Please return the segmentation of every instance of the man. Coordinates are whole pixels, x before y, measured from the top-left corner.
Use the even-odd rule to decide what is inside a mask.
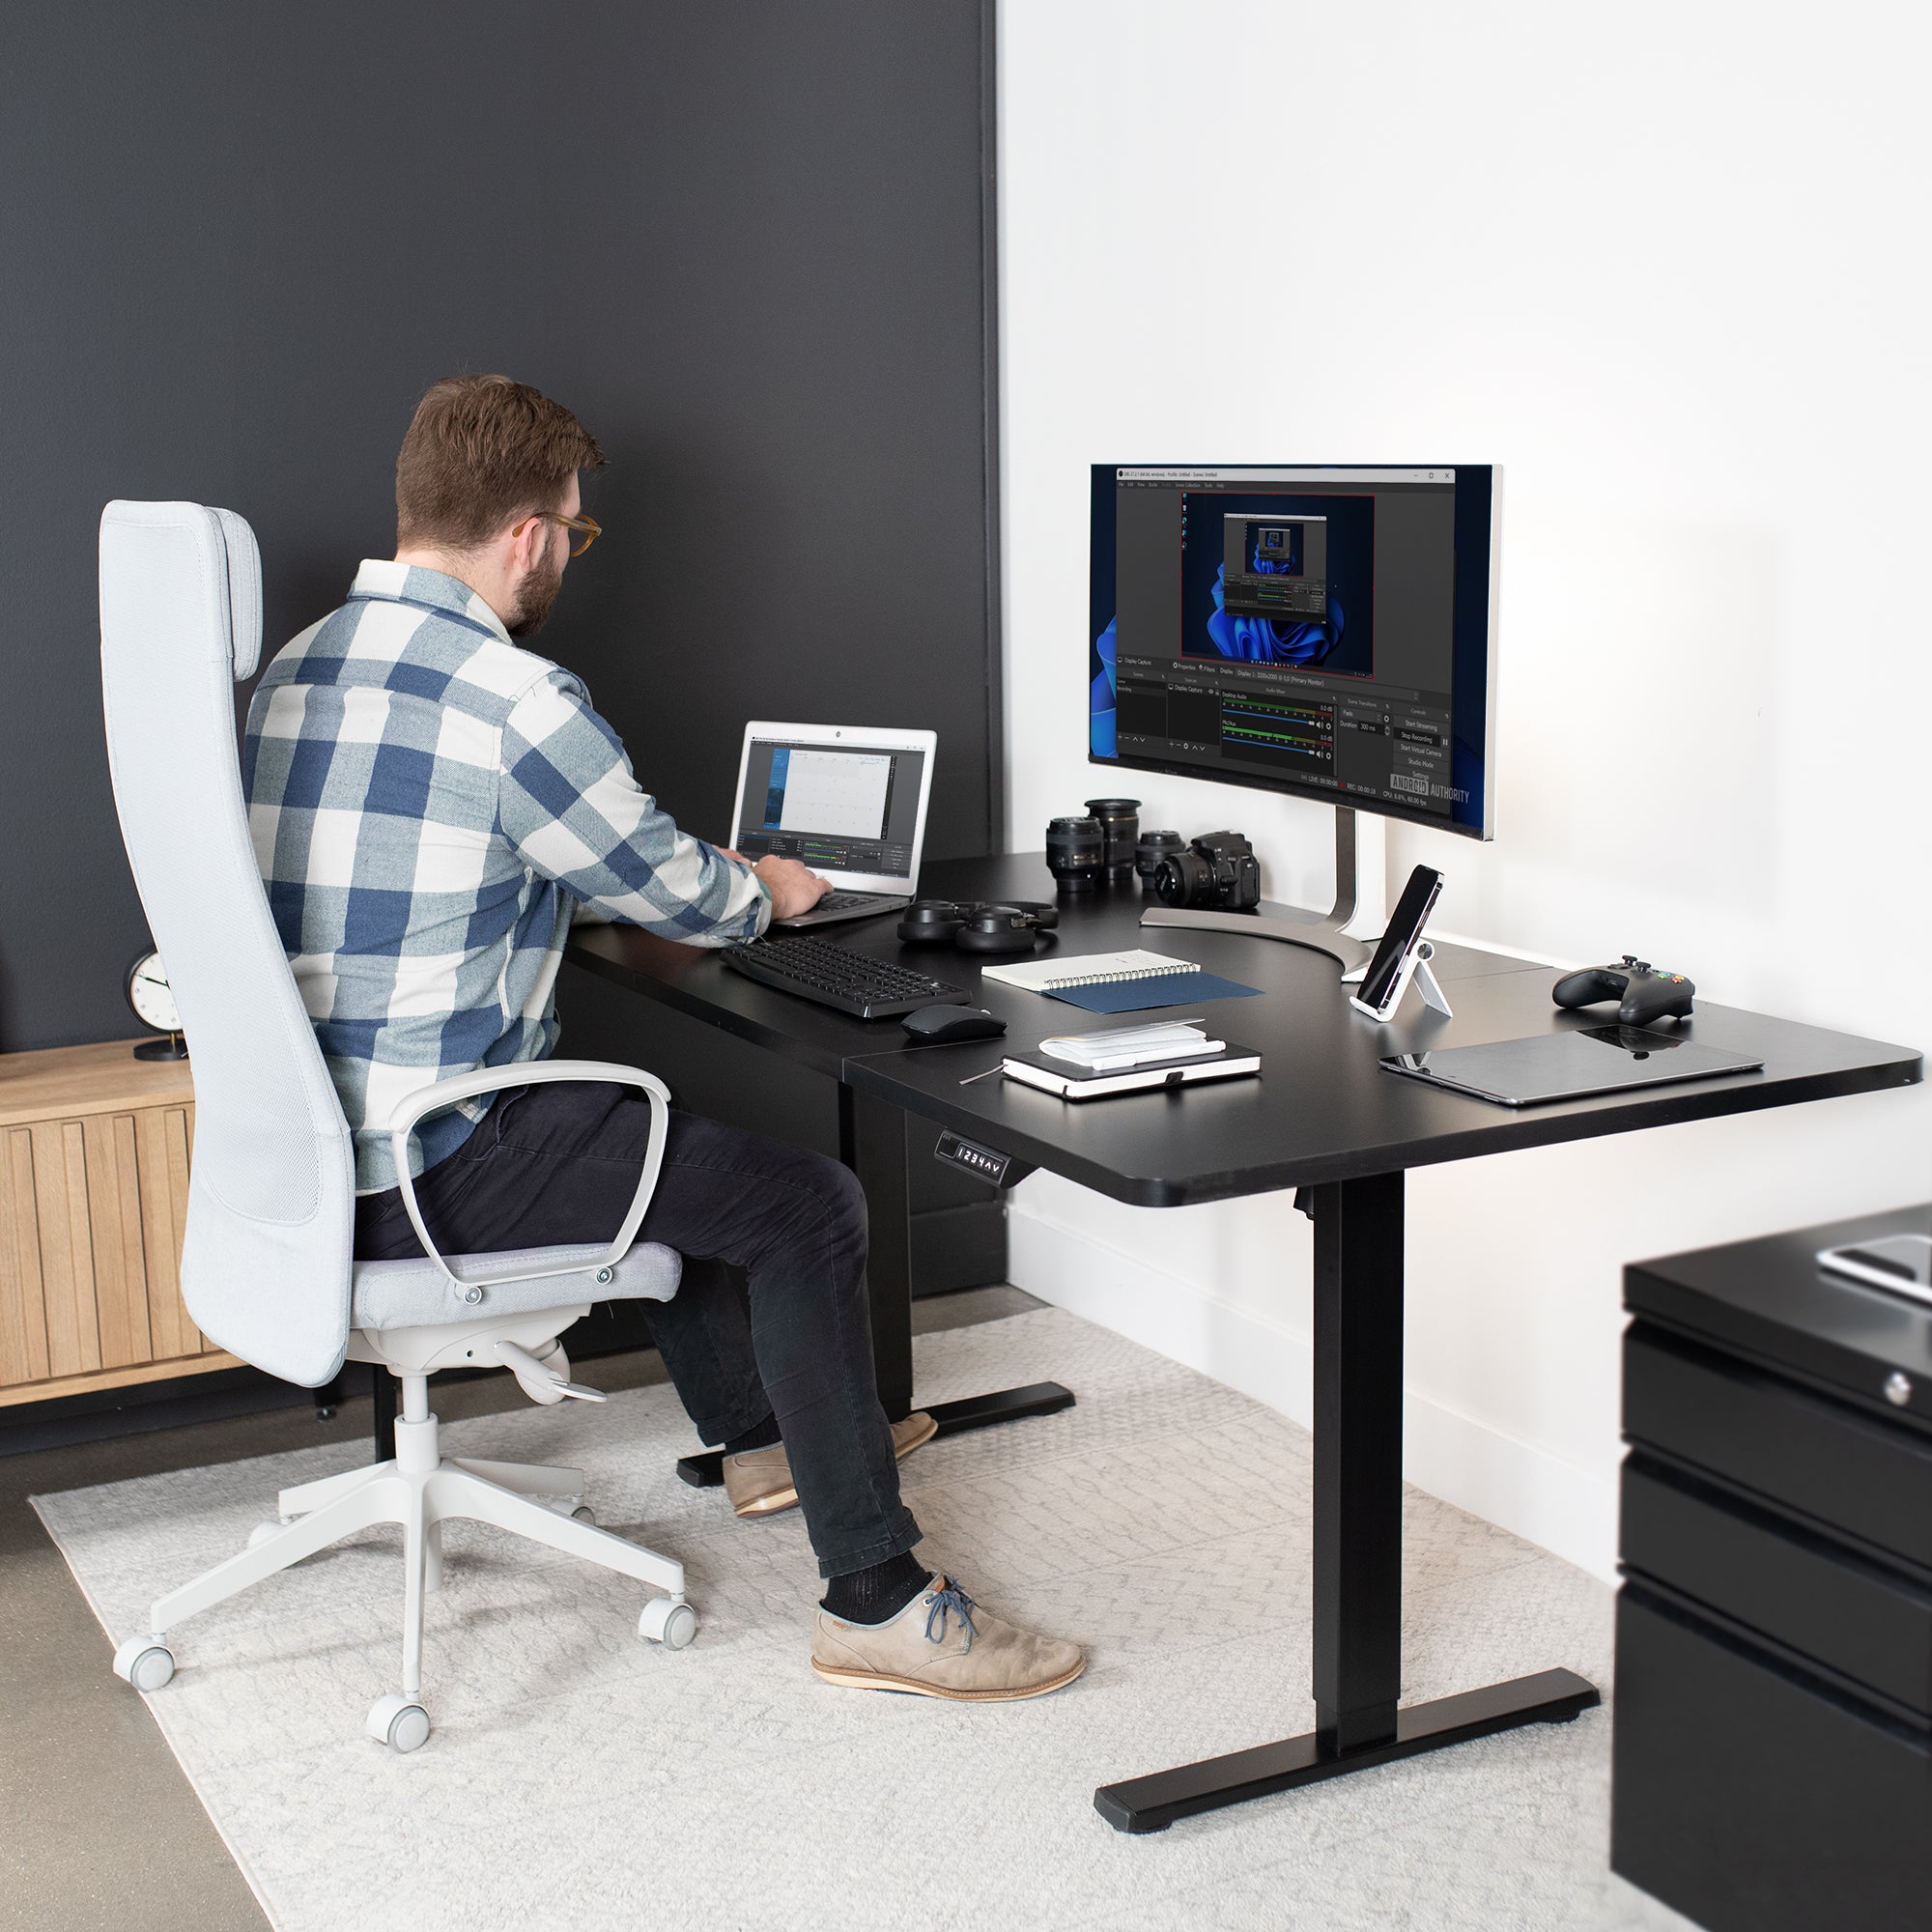
[[[402,1207],[386,1126],[398,1099],[441,1076],[549,1056],[558,1037],[553,984],[573,917],[625,921],[694,946],[741,944],[816,902],[826,884],[795,860],[744,860],[686,836],[639,787],[621,745],[574,675],[516,645],[543,624],[568,563],[599,531],[581,512],[579,474],[606,459],[569,411],[504,376],[439,382],[419,404],[397,459],[397,554],[362,563],[345,606],[296,638],[264,673],[249,713],[243,762],[254,841],[272,911],[356,1142],[358,1258],[388,1260],[421,1253]],[[913,1557],[920,1531],[900,1499],[896,1463],[934,1432],[923,1414],[889,1428],[874,1388],[866,1285],[866,1204],[850,1173],[829,1160],[673,1111],[661,1177],[639,1237],[747,1270],[749,1310],[719,1267],[691,1268],[677,1296],[649,1316],[669,1375],[704,1441],[724,1444],[726,1492],[741,1517],[801,1504],[827,1590],[812,1626],[811,1665],[829,1683],[981,1701],[1040,1695],[1073,1680],[1085,1665],[1077,1647],[1017,1632]],[[647,1140],[648,1109],[632,1089],[560,1082],[463,1104],[422,1121],[409,1154],[428,1232],[446,1254],[608,1239],[633,1198]]]

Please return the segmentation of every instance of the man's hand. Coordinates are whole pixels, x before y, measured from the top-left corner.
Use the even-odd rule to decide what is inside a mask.
[[[774,919],[793,918],[810,910],[831,889],[829,882],[811,871],[800,861],[768,855],[759,860],[753,869],[772,895]]]

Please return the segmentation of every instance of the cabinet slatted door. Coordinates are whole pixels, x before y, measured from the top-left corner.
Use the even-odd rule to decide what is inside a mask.
[[[179,1278],[193,1130],[192,1089],[185,1064],[136,1062],[128,1043],[0,1057],[0,1406],[235,1366],[236,1358],[212,1346],[195,1326],[182,1300]]]
[[[190,1108],[152,1109],[134,1118],[140,1152],[138,1165],[150,1329],[156,1358],[165,1359],[198,1353],[208,1346],[193,1324],[180,1296],[179,1269],[187,1190]]]
[[[50,1375],[33,1179],[32,1135],[26,1128],[0,1131],[0,1388],[46,1380]]]

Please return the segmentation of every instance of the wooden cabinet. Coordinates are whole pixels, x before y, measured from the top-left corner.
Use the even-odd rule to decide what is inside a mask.
[[[211,1346],[195,1328],[180,1297],[179,1269],[193,1134],[193,1088],[187,1063],[136,1061],[128,1041],[0,1057],[0,1406],[235,1366],[238,1358]]]

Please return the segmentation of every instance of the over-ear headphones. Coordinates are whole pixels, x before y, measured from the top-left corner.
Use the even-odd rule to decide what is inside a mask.
[[[951,943],[963,952],[986,954],[1032,953],[1042,939],[1051,944],[1058,922],[1057,906],[1039,901],[977,902],[921,899],[906,908],[896,926],[897,937],[905,944],[926,945]]]
[[[1056,936],[1051,928],[1057,924],[1057,909],[1031,904],[989,904],[974,909],[954,935],[954,947],[965,952],[1004,954],[1030,953],[1037,950],[1037,943],[1042,939],[1051,944]]]

